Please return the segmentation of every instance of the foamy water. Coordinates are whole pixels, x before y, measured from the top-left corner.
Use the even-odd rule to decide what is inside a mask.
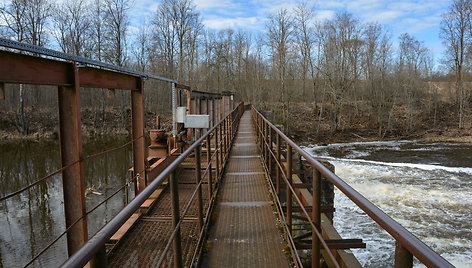
[[[471,221],[472,203],[472,171],[470,158],[471,146],[462,144],[423,144],[406,141],[397,142],[378,142],[337,144],[326,146],[313,146],[305,149],[316,157],[330,161],[336,167],[336,174],[432,248],[457,267],[472,267],[472,225]],[[336,210],[334,224],[344,238],[362,238],[367,244],[367,249],[353,249],[354,253],[364,267],[393,267],[394,242],[390,235],[384,231],[360,209],[338,190],[336,190],[335,201]],[[416,261],[415,266],[423,266]]]

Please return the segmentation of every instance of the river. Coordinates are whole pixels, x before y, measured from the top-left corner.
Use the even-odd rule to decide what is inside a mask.
[[[59,174],[17,196],[0,202],[0,267],[22,267],[54,239],[65,230],[62,182],[61,175]],[[60,160],[59,145],[57,141],[48,142],[22,142],[6,144],[2,144],[0,148],[0,197],[15,191],[60,168]],[[118,151],[93,159],[84,161],[84,171],[87,191],[86,200],[87,211],[103,200],[130,179],[129,169],[132,165],[131,145]],[[126,203],[125,190],[115,196],[88,216],[88,231],[90,237],[123,208]],[[31,267],[57,267],[64,262],[67,256],[66,240],[64,236],[34,263]],[[99,152],[125,144],[128,140],[121,138],[116,139],[104,138],[98,138],[84,143],[84,156]],[[128,199],[131,200],[133,190],[129,189]]]
[[[317,158],[327,160],[335,166],[337,175],[446,259],[457,267],[472,267],[472,145],[452,143],[424,143],[408,141],[397,141],[395,142],[374,142],[333,144],[325,146],[310,146],[304,149]],[[384,231],[343,194],[337,189],[335,195],[335,211],[334,225],[343,238],[362,238],[367,244],[367,249],[353,249],[354,253],[364,267],[393,267],[394,242],[390,235]],[[414,267],[423,267],[416,259]]]

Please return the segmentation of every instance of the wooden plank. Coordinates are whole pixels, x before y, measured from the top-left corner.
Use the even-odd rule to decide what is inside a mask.
[[[137,221],[141,215],[140,213],[135,213],[126,221],[114,235],[110,238],[110,242],[116,243],[117,242],[123,237],[134,224]]]

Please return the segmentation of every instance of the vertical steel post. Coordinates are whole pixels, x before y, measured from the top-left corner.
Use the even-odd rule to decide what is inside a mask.
[[[413,267],[413,256],[407,249],[403,247],[399,241],[395,241],[395,263],[394,267],[397,268],[409,268]]]
[[[131,90],[131,104],[132,126],[132,137],[133,141],[132,145],[133,155],[133,178],[138,180],[135,186],[135,195],[137,195],[144,189],[146,185],[145,176],[145,150],[144,127],[144,120],[143,97],[143,81],[140,77],[139,81],[138,90]]]
[[[172,109],[173,127],[173,137],[176,137],[177,135],[177,125],[176,120],[177,122],[176,113],[176,96],[177,98],[175,83],[171,83],[172,97]]]
[[[199,232],[202,229],[203,225],[203,215],[202,194],[202,190],[201,186],[199,186],[197,192],[197,206],[198,224],[198,228]],[[201,179],[201,147],[199,144],[195,149],[195,160],[196,182],[197,186],[200,183]],[[200,136],[201,132],[200,128],[198,131],[198,136]]]
[[[64,205],[66,228],[69,228],[74,222],[83,217],[83,219],[77,222],[67,233],[67,243],[68,255],[72,256],[88,239],[86,215],[85,190],[85,185],[83,169],[83,164],[81,160],[83,156],[82,149],[80,98],[80,85],[78,69],[76,65],[72,63],[71,68],[74,79],[74,87],[70,88],[62,87],[58,87],[58,100],[60,128],[60,145],[61,163],[62,167],[78,162],[76,164],[67,169],[62,172]]]
[[[265,121],[262,121],[262,127],[261,131],[262,131],[261,149],[262,157],[264,164],[266,164],[266,152],[265,141],[266,137],[265,128]]]
[[[313,222],[318,231],[321,231],[321,175],[319,171],[313,166],[314,171],[313,172],[313,178],[312,185],[313,183],[312,202],[312,216]],[[320,240],[313,229],[312,236],[312,268],[316,268],[320,267]]]
[[[277,132],[276,137],[276,156],[277,162],[281,164],[281,159],[280,136]],[[279,166],[277,164],[276,169],[276,188],[277,196],[280,197],[280,175],[281,171]]]
[[[286,172],[287,178],[286,196],[287,210],[286,209],[287,215],[287,223],[290,233],[292,229],[292,194],[289,185],[291,186],[292,184],[292,148],[287,142],[287,168]]]
[[[224,121],[220,124],[219,131],[219,140],[220,146],[219,144],[220,154],[220,168],[223,169],[223,164],[224,158],[223,153],[224,155],[224,146],[223,133],[223,129]]]
[[[272,158],[273,158],[272,154],[273,150],[273,143],[272,130],[270,126],[269,127],[269,159],[269,176],[271,179],[272,181],[272,167],[273,163]]]
[[[173,227],[175,228],[179,221],[180,217],[179,206],[178,185],[177,170],[175,169],[170,177],[170,185],[171,199],[172,215],[172,219]],[[181,238],[180,227],[179,227],[176,235],[173,241],[174,268],[182,268],[182,257],[181,242]]]
[[[227,144],[227,131],[226,126],[227,122],[227,118],[225,118],[223,124],[223,151],[224,155],[223,155],[225,162],[226,160]]]
[[[209,199],[213,198],[212,197],[213,187],[212,176],[212,165],[211,160],[212,162],[211,155],[212,157],[211,148],[211,138],[209,134],[207,137],[206,144],[207,142],[207,157],[208,175],[208,181]]]
[[[4,82],[0,82],[0,100],[5,100],[5,84]]]
[[[219,141],[220,143],[219,134],[219,127],[218,125],[215,129],[215,142],[216,160],[216,180],[219,180],[219,176],[220,172],[219,173],[220,160],[220,156]]]

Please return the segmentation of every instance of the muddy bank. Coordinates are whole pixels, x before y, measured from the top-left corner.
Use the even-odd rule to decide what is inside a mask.
[[[289,136],[301,145],[316,144],[325,144],[347,142],[383,141],[396,140],[414,140],[426,142],[453,142],[472,143],[472,127],[470,121],[465,122],[463,130],[458,128],[458,124],[455,107],[452,105],[443,105],[439,110],[435,117],[429,113],[421,113],[415,114],[414,121],[411,127],[407,127],[407,120],[405,114],[406,107],[400,106],[395,111],[389,128],[379,127],[379,123],[376,121],[375,114],[369,113],[369,111],[360,109],[357,113],[352,112],[349,118],[342,119],[340,126],[336,129],[329,115],[329,109],[325,109],[320,123],[319,118],[319,110],[313,108],[313,105],[309,103],[294,103],[289,106],[286,125],[288,129]],[[275,109],[271,110],[272,120],[279,124],[283,124],[282,115]],[[273,107],[268,106],[268,111]]]

